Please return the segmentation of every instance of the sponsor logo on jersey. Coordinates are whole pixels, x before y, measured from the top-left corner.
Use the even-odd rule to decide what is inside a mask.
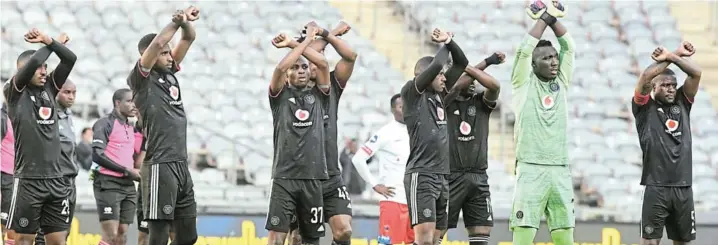
[[[38,115],[40,118],[40,120],[37,120],[37,123],[43,125],[51,125],[55,123],[55,120],[50,119],[52,115],[52,111],[54,111],[49,107],[40,107],[38,110]]]
[[[671,119],[667,119],[665,123],[666,129],[666,131],[665,132],[673,136],[681,136],[682,134],[682,132],[676,132],[679,126],[679,121]]]
[[[314,123],[311,121],[305,121],[309,119],[310,114],[307,110],[297,109],[294,114],[294,115],[300,122],[295,122],[294,121],[293,126],[298,127],[307,127],[312,125]]]
[[[180,99],[179,101],[180,93],[179,88],[175,87],[177,86],[172,85],[171,87],[170,85],[169,89],[170,97],[174,100],[169,102],[170,105],[176,105],[174,106],[182,105],[182,101]]]
[[[545,109],[549,109],[553,107],[555,103],[554,99],[551,95],[547,95],[542,98],[542,104]]]
[[[476,138],[472,135],[470,135],[472,128],[470,124],[464,121],[462,121],[459,126],[459,130],[462,135],[465,135],[463,136],[459,136],[458,139],[460,141],[470,141],[475,139]]]

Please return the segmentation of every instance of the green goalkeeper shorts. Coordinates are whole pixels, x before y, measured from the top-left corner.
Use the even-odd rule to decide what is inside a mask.
[[[510,217],[510,228],[512,231],[514,227],[530,227],[539,228],[542,216],[546,214],[547,222],[550,231],[563,228],[571,228],[575,227],[574,201],[573,183],[569,166],[565,165],[543,165],[518,162],[516,169],[517,175],[513,201],[512,215]]]

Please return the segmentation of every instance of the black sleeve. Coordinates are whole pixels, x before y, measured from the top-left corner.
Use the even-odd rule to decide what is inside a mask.
[[[414,79],[415,83],[415,90],[419,93],[423,93],[427,87],[429,87],[432,82],[441,71],[443,69],[443,65],[448,61],[449,55],[449,51],[446,44],[439,49],[439,50],[434,57],[433,61],[430,64],[425,70]]]
[[[140,150],[140,152],[146,151],[146,138],[143,134]]]
[[[147,82],[150,75],[151,69],[145,69],[140,66],[140,61],[138,60],[135,64],[127,79],[127,83],[131,90],[136,91],[147,87]]]
[[[11,91],[7,93],[7,98],[9,102],[13,102],[17,100],[18,96],[13,96],[18,94],[29,84],[37,69],[44,65],[46,61],[49,57],[52,52],[48,46],[46,46],[37,50],[30,59],[26,62],[24,66],[19,69],[17,73],[12,80],[12,84],[13,88],[8,90]]]
[[[694,98],[691,98],[687,97],[684,91],[684,86],[682,86],[677,89],[676,97],[683,103],[681,103],[685,108],[690,115],[690,113],[694,100]]]
[[[445,81],[446,88],[452,88],[456,82],[461,76],[464,72],[465,68],[467,67],[469,62],[464,53],[456,42],[452,40],[450,43],[445,45],[448,49],[451,54],[452,60],[452,65],[445,74],[446,82]]]
[[[57,94],[64,84],[73,68],[75,63],[77,59],[76,55],[64,45],[58,42],[53,40],[52,44],[47,47],[54,52],[60,58],[60,62],[55,69],[51,72],[49,76],[54,86],[50,86],[53,93],[53,96]]]
[[[410,80],[403,86],[400,93],[405,105],[412,105],[417,101],[421,94],[417,91],[416,87],[415,82],[414,80]]]
[[[92,156],[92,160],[100,166],[116,172],[121,173],[127,174],[127,169],[126,169],[113,161],[106,156],[105,151],[113,125],[113,120],[106,117],[98,120],[93,126]]]

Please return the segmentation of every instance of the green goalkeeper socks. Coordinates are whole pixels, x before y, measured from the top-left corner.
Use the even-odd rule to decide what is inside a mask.
[[[530,227],[514,227],[513,230],[513,240],[512,244],[515,245],[533,245],[533,242],[538,229]],[[556,245],[561,245],[557,243],[556,243]]]
[[[551,236],[554,244],[557,245],[574,245],[574,243],[573,228],[569,228],[567,229],[557,229],[551,232]]]

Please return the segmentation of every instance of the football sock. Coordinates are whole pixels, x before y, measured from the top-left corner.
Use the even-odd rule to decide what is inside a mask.
[[[513,228],[513,245],[533,245],[533,241],[537,232],[537,228],[529,227],[517,227]]]
[[[488,245],[489,239],[489,235],[479,234],[469,235],[469,244],[472,245]]]
[[[566,229],[557,229],[552,231],[551,234],[552,239],[554,244],[557,245],[573,245],[574,243],[573,228],[570,228]]]

